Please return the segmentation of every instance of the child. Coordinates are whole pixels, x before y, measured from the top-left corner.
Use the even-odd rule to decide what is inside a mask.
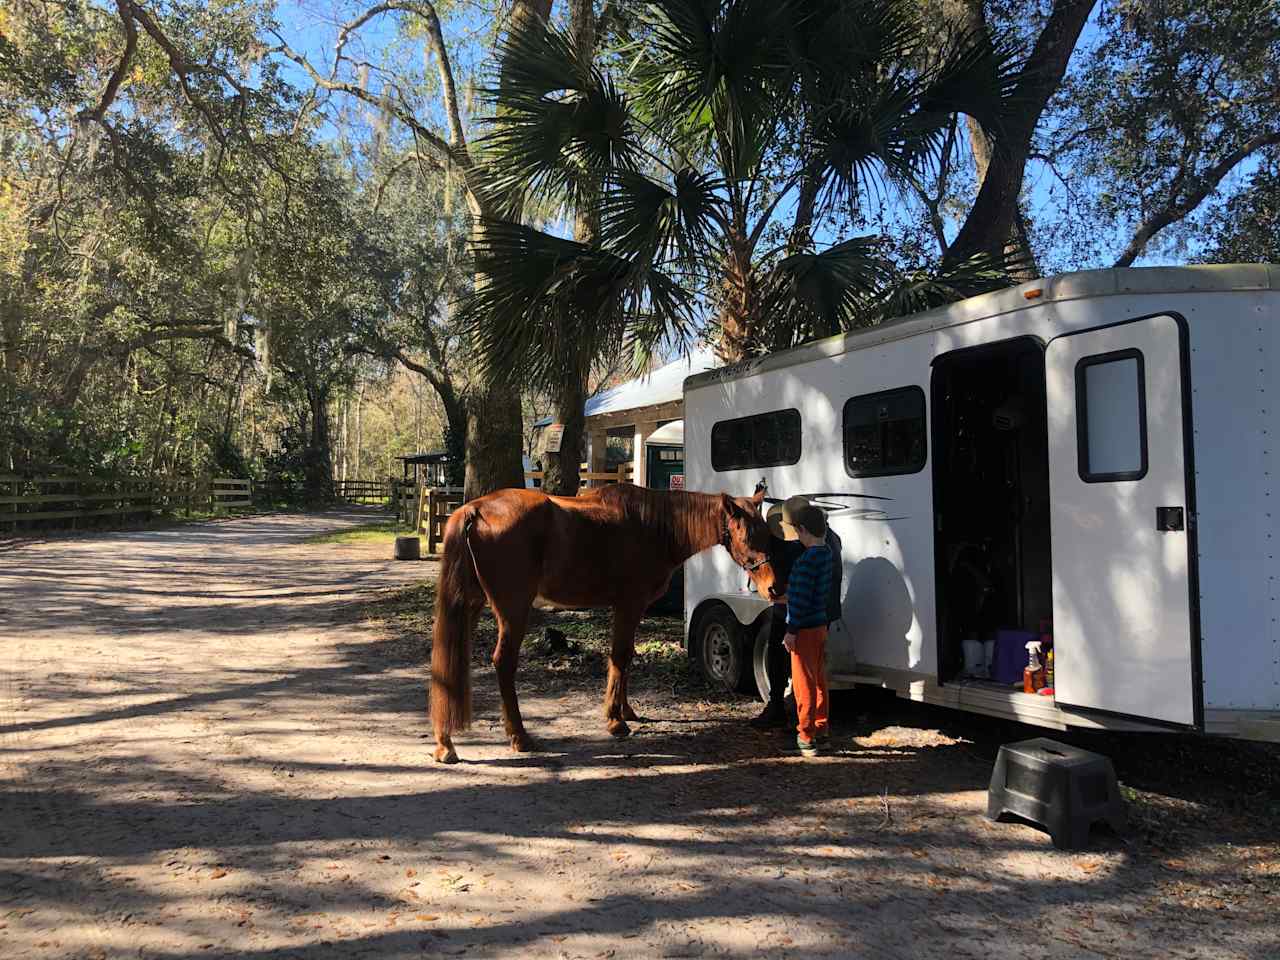
[[[769,558],[774,574],[776,595],[769,613],[769,634],[766,653],[766,671],[769,683],[769,699],[759,716],[751,721],[751,727],[758,729],[784,728],[794,723],[794,719],[789,720],[784,701],[784,694],[790,678],[790,654],[782,644],[786,633],[787,602],[786,590],[791,568],[804,551],[804,546],[793,537],[789,539],[781,524],[784,504],[776,504],[767,512],[766,519],[771,535]],[[786,501],[794,512],[809,505],[805,497],[793,497]]]
[[[789,536],[793,533],[806,549],[791,569],[787,589],[787,631],[783,645],[791,653],[793,686],[799,719],[797,745],[804,756],[816,755],[819,742],[829,739],[828,694],[825,667],[825,649],[828,619],[828,603],[832,572],[832,556],[824,541],[826,530],[825,516],[819,508],[809,505],[793,512],[784,507],[782,524]]]

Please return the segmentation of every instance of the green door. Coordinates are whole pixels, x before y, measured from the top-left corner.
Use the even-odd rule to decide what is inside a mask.
[[[646,470],[647,486],[654,489],[684,489],[684,455],[682,446],[648,445],[646,451],[647,461]]]
[[[647,445],[646,454],[646,472],[647,486],[654,489],[684,489],[684,457],[682,445]],[[650,612],[676,616],[683,612],[683,567],[678,567],[672,576],[670,586],[666,594],[651,606]]]

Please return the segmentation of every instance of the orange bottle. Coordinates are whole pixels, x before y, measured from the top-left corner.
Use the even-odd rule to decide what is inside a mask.
[[[1041,663],[1040,656],[1042,646],[1040,641],[1031,641],[1026,644],[1028,655],[1028,665],[1024,670],[1024,677],[1023,682],[1024,692],[1030,694],[1035,693],[1045,685],[1045,678],[1044,669]]]

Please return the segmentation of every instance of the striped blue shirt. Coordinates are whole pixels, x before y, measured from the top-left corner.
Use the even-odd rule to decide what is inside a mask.
[[[807,548],[796,561],[791,570],[787,585],[787,626],[790,631],[828,625],[827,609],[831,583],[832,567],[831,553],[824,543]]]

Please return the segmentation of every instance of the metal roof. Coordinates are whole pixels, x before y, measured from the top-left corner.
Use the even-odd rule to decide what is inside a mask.
[[[444,450],[437,450],[399,456],[394,459],[403,461],[407,463],[424,463],[428,464],[433,463],[445,462],[449,460],[449,453]]]
[[[716,368],[720,364],[711,349],[698,349],[645,375],[598,394],[587,402],[585,412],[586,417],[618,412],[682,400],[685,379]]]

